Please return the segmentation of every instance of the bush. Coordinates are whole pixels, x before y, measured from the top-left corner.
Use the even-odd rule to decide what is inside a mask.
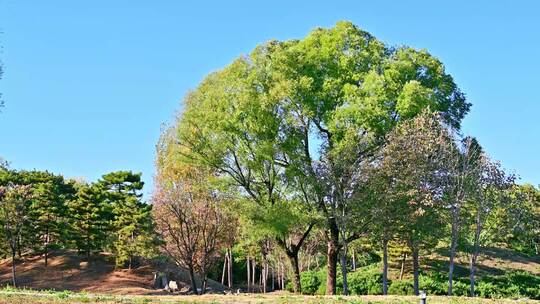
[[[315,294],[318,295],[326,295],[326,280],[324,280],[319,286]],[[323,273],[326,274],[326,272]]]
[[[519,271],[517,272],[510,272],[500,276],[486,276],[477,281],[477,284],[475,290],[477,295],[488,298],[514,298],[527,297],[533,299],[540,299],[540,277],[527,272]]]
[[[302,294],[313,295],[317,292],[318,289],[321,284],[320,276],[318,271],[305,271],[301,273],[301,290]]]
[[[414,293],[413,282],[410,280],[402,280],[398,281],[393,281],[390,285],[388,289],[388,293],[392,295],[413,295]]]
[[[294,286],[292,282],[290,281],[285,284],[285,289],[290,292],[294,292]]]
[[[420,275],[419,280],[419,289],[424,290],[427,294],[432,295],[447,295],[448,287],[448,283],[447,278],[443,278],[439,276],[434,276]]]
[[[348,273],[348,284],[350,295],[367,295],[382,294],[382,274],[377,264],[365,267],[359,268],[356,271]],[[324,268],[317,271],[306,271],[301,274],[302,293],[312,295],[322,295],[326,294],[326,278],[327,272]],[[342,291],[343,280],[341,275],[341,271],[338,266],[337,287],[337,294],[342,294],[343,290]]]
[[[351,295],[375,295],[382,294],[382,273],[377,264],[370,266],[359,268],[355,271],[348,274],[348,283],[349,291]],[[342,279],[341,282],[342,285]]]
[[[499,289],[494,283],[485,281],[478,281],[476,284],[475,288],[475,292],[478,296],[486,298],[498,298],[501,296],[500,295],[498,291]]]
[[[456,296],[468,296],[469,294],[470,289],[470,285],[466,282],[454,280],[453,283],[453,295]]]
[[[509,272],[504,275],[494,276],[484,276],[477,281],[475,290],[477,295],[484,298],[521,298],[540,299],[540,277],[527,272]],[[349,290],[351,295],[371,295],[382,294],[382,273],[377,264],[373,264],[369,266],[358,268],[356,271],[348,273],[348,282]],[[317,271],[306,271],[301,274],[302,293],[312,295],[324,295],[326,292],[326,269],[323,268]],[[445,274],[437,273],[431,273],[427,274],[421,274],[419,278],[419,286],[420,290],[424,290],[429,295],[446,295],[448,288],[448,279]],[[397,295],[413,295],[413,284],[412,279],[393,282],[389,282],[389,289],[387,293]],[[456,296],[469,296],[469,282],[468,278],[458,278],[454,278],[453,287],[453,294]],[[343,281],[341,276],[341,272],[338,268],[337,287],[337,293],[341,295]],[[292,282],[286,284],[286,290],[292,291],[293,287]]]

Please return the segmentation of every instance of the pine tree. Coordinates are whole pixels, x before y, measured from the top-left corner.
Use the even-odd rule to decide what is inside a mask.
[[[47,172],[36,172],[36,175],[41,177],[42,181],[36,181],[33,185],[34,198],[30,207],[30,215],[32,224],[33,240],[33,248],[39,252],[43,252],[44,256],[45,267],[47,267],[50,248],[59,245],[64,242],[67,225],[66,218],[68,209],[66,201],[74,195],[74,188],[72,183],[66,183],[63,177],[54,175]]]
[[[129,270],[133,267],[133,258],[137,256],[148,256],[153,252],[152,248],[155,243],[155,239],[153,235],[154,227],[151,215],[151,205],[143,203],[133,196],[127,196],[125,200],[117,202],[114,206],[113,210],[114,218],[113,225],[115,233],[113,248],[116,258],[117,267],[123,265],[127,262]]]
[[[122,266],[127,263],[128,268],[132,269],[134,257],[151,255],[155,242],[153,223],[151,215],[151,206],[141,201],[142,196],[141,191],[144,185],[141,179],[141,173],[134,173],[130,171],[119,171],[105,174],[98,183],[100,188],[104,191],[107,203],[110,208],[112,213],[111,224],[113,231],[109,246],[115,255],[117,266]]]
[[[81,252],[84,252],[88,259],[93,251],[102,249],[109,231],[109,226],[108,221],[110,217],[110,210],[104,203],[104,196],[100,188],[93,185],[81,184],[78,189],[77,198],[69,203],[69,210],[72,217],[71,223],[73,234],[73,240],[77,249]]]

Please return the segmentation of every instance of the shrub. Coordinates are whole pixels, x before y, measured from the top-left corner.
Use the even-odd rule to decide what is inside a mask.
[[[434,295],[447,295],[448,285],[447,278],[443,279],[439,276],[434,276],[420,275],[419,280],[419,289],[424,290],[427,294]]]
[[[287,291],[292,292],[294,291],[294,287],[292,282],[290,281],[285,284],[285,288]]]
[[[392,295],[413,295],[414,293],[413,282],[410,280],[401,280],[397,281],[393,281],[390,285],[388,289],[388,293]]]
[[[320,276],[318,271],[305,271],[301,273],[301,290],[302,294],[313,295],[315,294],[321,284]]]
[[[476,294],[481,297],[488,298],[499,298],[500,296],[499,292],[498,291],[499,289],[494,283],[485,281],[479,281],[476,283],[475,290]]]
[[[373,295],[382,294],[382,273],[377,264],[366,266],[366,267],[359,268],[355,271],[348,274],[348,285],[350,294],[355,295]]]
[[[323,281],[319,286],[315,294],[318,295],[325,295],[326,293],[326,281]]]
[[[477,294],[482,297],[491,298],[497,298],[508,297],[513,298],[526,297],[534,299],[540,299],[540,277],[527,272],[520,271],[516,272],[509,272],[501,276],[487,276],[482,278],[478,281],[475,289]]]
[[[453,283],[453,295],[456,296],[468,296],[469,294],[469,289],[470,287],[468,283],[462,281],[454,280]]]

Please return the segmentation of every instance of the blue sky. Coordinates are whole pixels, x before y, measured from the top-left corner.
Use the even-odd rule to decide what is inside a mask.
[[[331,27],[337,20],[349,20],[389,44],[425,48],[442,60],[474,107],[463,123],[464,133],[476,136],[492,156],[522,177],[521,182],[540,183],[540,124],[538,116],[540,109],[540,4],[534,1],[209,1],[100,1],[48,1],[0,0],[0,59],[6,68],[0,89],[6,105],[0,114],[0,155],[18,169],[45,169],[71,177],[83,177],[91,181],[110,171],[128,169],[142,172],[144,180],[150,184],[154,171],[154,149],[162,124],[172,120],[175,112],[180,109],[182,97],[208,73],[226,65],[239,55],[249,52],[258,44],[271,39],[301,38],[316,26]]]

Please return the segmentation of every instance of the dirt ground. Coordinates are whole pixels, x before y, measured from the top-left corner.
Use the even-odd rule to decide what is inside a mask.
[[[152,289],[155,269],[147,265],[133,270],[115,269],[112,259],[104,254],[92,257],[89,262],[84,257],[68,251],[56,251],[49,258],[48,266],[45,267],[43,257],[39,256],[25,258],[16,264],[18,287],[39,290],[68,290],[78,292],[83,291],[93,293],[99,293],[115,295],[164,295],[168,292]],[[0,262],[0,286],[5,286],[11,283],[11,259]],[[180,272],[178,284],[180,288],[186,285],[187,275]],[[208,284],[218,291],[222,285],[212,281]]]

